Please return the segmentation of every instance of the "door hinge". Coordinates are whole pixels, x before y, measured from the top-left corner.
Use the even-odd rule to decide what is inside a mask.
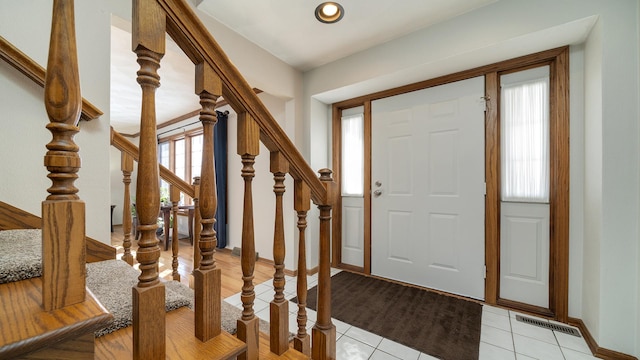
[[[491,99],[489,95],[488,95],[481,97],[484,103],[484,111],[488,111],[489,109],[490,101]]]
[[[483,192],[486,197],[487,194],[487,185],[485,181],[483,187]]]
[[[487,268],[485,264],[484,266],[484,279],[488,278],[487,277]]]

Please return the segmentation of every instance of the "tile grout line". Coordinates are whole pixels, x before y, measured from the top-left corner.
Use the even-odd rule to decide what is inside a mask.
[[[509,324],[511,336],[512,343],[513,347],[513,351],[514,359],[517,359],[517,355],[515,341],[515,337],[513,331],[513,327],[511,322],[512,320],[511,315],[509,310],[508,312]]]

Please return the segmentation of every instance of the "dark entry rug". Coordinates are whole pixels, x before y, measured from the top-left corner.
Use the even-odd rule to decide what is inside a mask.
[[[433,292],[348,272],[342,271],[331,278],[332,317],[347,323],[444,360],[478,360],[481,326],[482,307],[480,304]],[[316,310],[317,286],[308,291],[308,307]]]

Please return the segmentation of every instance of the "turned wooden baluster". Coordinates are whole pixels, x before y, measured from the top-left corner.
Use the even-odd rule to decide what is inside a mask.
[[[239,356],[238,359],[245,360],[254,360],[259,358],[259,333],[258,328],[259,320],[255,315],[253,307],[255,298],[254,286],[253,284],[255,264],[255,247],[253,217],[252,180],[255,175],[254,165],[256,157],[259,153],[259,139],[260,133],[258,125],[247,113],[239,113],[237,122],[238,146],[237,151],[243,161],[242,176],[244,180],[244,196],[242,238],[241,263],[244,284],[242,288],[241,297],[243,308],[241,319],[237,320],[237,337],[247,344],[247,351]]]
[[[121,152],[121,167],[123,175],[124,192],[123,209],[123,223],[122,227],[124,235],[123,245],[124,251],[122,258],[122,260],[126,261],[129,265],[133,265],[134,260],[131,252],[132,240],[131,242],[132,230],[132,224],[131,201],[130,190],[131,176],[133,169],[133,159],[127,152]]]
[[[158,71],[161,59],[165,51],[166,17],[156,0],[134,0],[132,15],[132,49],[136,53],[140,67],[137,80],[142,89],[142,98],[136,204],[139,223],[138,227],[141,233],[136,259],[140,266],[141,273],[138,284],[133,288],[133,359],[166,359],[165,341],[165,286],[159,281],[158,262],[161,250],[156,237],[157,219],[160,207],[159,176],[157,148],[155,101],[155,91],[160,85]]]
[[[172,221],[172,276],[173,280],[180,281],[180,275],[178,272],[179,260],[178,262],[179,248],[179,243],[178,220],[178,209],[180,198],[180,190],[176,187],[174,185],[170,185],[170,200],[172,204],[171,217]]]
[[[200,177],[198,176],[193,179],[194,194],[197,197],[193,198],[194,210],[194,219],[193,242],[193,270],[198,269],[200,262],[201,253],[200,255],[199,241],[201,232],[201,218],[199,206],[200,182]]]
[[[217,121],[217,115],[215,111],[216,100],[222,92],[222,83],[209,64],[201,63],[196,66],[196,79],[195,92],[199,95],[202,108],[200,115],[200,120],[203,126],[203,146],[199,200],[199,204],[202,228],[198,244],[201,256],[199,267],[194,271],[195,291],[195,329],[196,337],[202,341],[206,341],[220,334],[221,330],[221,270],[216,268],[214,256],[217,239],[214,228],[217,205],[216,183],[214,161],[214,128]]]
[[[79,148],[74,141],[74,135],[80,130],[77,126],[81,112],[82,100],[80,90],[76,48],[73,0],[54,0],[53,5],[51,35],[45,82],[45,106],[50,122],[46,127],[52,134],[52,140],[46,146],[48,150],[44,158],[44,164],[49,172],[48,177],[52,182],[52,186],[47,189],[50,195],[42,203],[42,251],[43,259],[42,294],[43,306],[46,311],[57,309],[84,301],[85,297],[85,204],[77,195],[78,190],[74,185],[81,162],[78,152]]]
[[[336,197],[336,186],[331,177],[331,170],[327,169],[320,169],[320,179],[324,184],[327,191],[327,196],[325,204],[318,204],[320,212],[319,264],[317,294],[317,319],[312,331],[312,359],[336,359],[336,329],[331,320],[330,253],[331,210]]]
[[[294,208],[297,212],[298,220],[297,224],[299,231],[298,261],[297,272],[297,287],[298,313],[297,317],[298,329],[297,333],[294,338],[294,348],[307,356],[311,356],[310,339],[306,331],[307,319],[306,305],[308,292],[307,285],[306,252],[306,245],[305,232],[307,225],[306,219],[308,210],[310,209],[310,189],[302,180],[296,180],[294,184]]]
[[[270,352],[280,355],[289,349],[288,339],[289,335],[288,322],[289,313],[288,308],[288,302],[285,298],[284,293],[285,282],[284,273],[285,245],[284,228],[283,205],[283,195],[285,191],[285,187],[284,182],[286,174],[289,170],[289,165],[287,161],[280,152],[275,151],[270,153],[270,170],[274,175],[274,185],[273,190],[276,197],[276,202],[274,232],[273,252],[275,273],[274,274],[273,284],[275,292],[274,299],[270,304]]]

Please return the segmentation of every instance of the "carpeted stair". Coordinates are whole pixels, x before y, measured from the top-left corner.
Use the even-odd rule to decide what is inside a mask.
[[[131,325],[132,300],[131,289],[137,283],[140,272],[123,261],[118,259],[87,264],[87,271],[86,286],[114,317],[110,325],[96,332],[96,336],[101,336]],[[0,231],[0,284],[5,283],[19,281],[42,276],[41,249],[42,234],[40,229],[25,229],[23,230],[10,230]],[[166,312],[182,307],[192,308],[194,294],[192,289],[177,281],[163,281],[165,288]],[[223,301],[221,306],[223,330],[231,334],[236,334],[236,322],[241,316],[241,310]],[[268,323],[260,320],[260,331],[268,333],[269,329]]]

